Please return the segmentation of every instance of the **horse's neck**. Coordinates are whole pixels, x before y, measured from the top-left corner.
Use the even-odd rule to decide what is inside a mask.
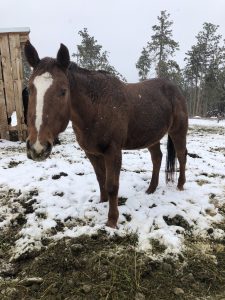
[[[75,77],[73,73],[72,81],[71,79],[70,82],[70,93],[71,115],[71,119],[74,125],[80,128],[81,129],[88,127],[91,123],[93,119],[96,114],[94,106],[91,100],[90,95],[88,92],[87,85],[87,78],[83,76],[76,75]]]

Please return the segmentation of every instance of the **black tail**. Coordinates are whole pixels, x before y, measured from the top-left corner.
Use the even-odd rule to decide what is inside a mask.
[[[176,153],[173,142],[170,136],[168,135],[167,145],[167,149],[166,166],[166,170],[165,168],[166,176],[166,183],[170,182],[171,180],[173,183],[174,179],[175,168],[176,160]]]

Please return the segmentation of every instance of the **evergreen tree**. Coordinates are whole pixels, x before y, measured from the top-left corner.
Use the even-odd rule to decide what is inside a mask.
[[[141,53],[141,55],[136,64],[136,68],[139,70],[138,73],[140,80],[141,81],[146,80],[148,76],[148,74],[150,70],[151,64],[149,56],[148,50],[144,47]]]
[[[197,40],[196,45],[192,46],[191,50],[186,53],[186,64],[184,72],[186,79],[188,83],[187,87],[189,91],[189,110],[192,115],[206,115],[210,107],[214,107],[222,96],[223,92],[220,81],[222,77],[221,74],[224,65],[225,51],[224,46],[221,46],[221,40],[222,36],[217,33],[219,26],[209,23],[204,23],[202,32],[201,30],[196,37]]]
[[[99,45],[95,39],[94,36],[90,36],[88,32],[87,28],[85,28],[77,33],[82,37],[81,45],[77,45],[77,53],[72,54],[73,57],[76,57],[77,62],[79,66],[90,70],[103,70],[108,72],[120,78],[121,80],[126,81],[126,80],[114,67],[109,64],[108,57],[109,54],[108,51],[102,51],[102,45]]]
[[[172,35],[172,31],[171,27],[173,22],[169,20],[170,14],[165,11],[161,11],[161,15],[157,17],[158,21],[158,24],[153,26],[152,29],[154,33],[151,37],[151,41],[147,43],[147,46],[143,48],[141,55],[135,67],[139,70],[139,76],[141,80],[146,79],[148,76],[150,71],[155,67],[155,72],[157,77],[167,78],[169,79],[176,80],[180,75],[180,69],[178,65],[175,61],[171,59],[173,56],[175,51],[179,49],[179,44],[173,40]]]

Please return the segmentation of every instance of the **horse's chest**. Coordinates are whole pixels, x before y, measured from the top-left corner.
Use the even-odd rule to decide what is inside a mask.
[[[74,131],[76,136],[77,141],[82,149],[87,152],[95,154],[99,154],[101,151],[100,147],[98,146],[102,144],[101,140],[98,134],[94,133],[96,132],[90,128],[87,127],[85,130],[81,130],[78,128],[74,127]]]

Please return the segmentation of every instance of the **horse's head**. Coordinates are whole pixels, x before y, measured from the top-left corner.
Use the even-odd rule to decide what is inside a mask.
[[[27,157],[37,161],[45,160],[50,155],[54,140],[60,132],[64,131],[69,121],[69,82],[66,73],[70,62],[69,51],[62,43],[55,59],[49,58],[40,59],[36,50],[28,40],[25,46],[25,55],[31,67],[33,67],[33,72],[29,81],[29,94],[28,117],[27,115],[28,125],[27,152]]]

